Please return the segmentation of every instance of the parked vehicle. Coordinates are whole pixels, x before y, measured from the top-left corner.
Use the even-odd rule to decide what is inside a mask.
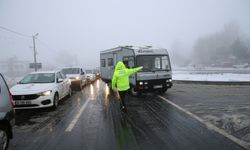
[[[98,69],[94,69],[93,72],[95,75],[97,80],[98,79],[101,77],[100,70]]]
[[[0,149],[2,150],[6,150],[8,147],[10,140],[11,139],[13,138],[12,126],[13,126],[15,122],[14,115],[15,117],[14,105],[12,97],[8,87],[1,73],[0,75]]]
[[[133,68],[139,66],[143,66],[143,69],[134,75],[130,76],[130,83],[131,91],[132,95],[138,95],[142,92],[158,91],[161,93],[167,92],[167,89],[172,87],[172,74],[170,61],[168,51],[162,48],[154,48],[150,46],[143,47],[123,46],[118,47],[102,51],[101,51],[100,55],[101,69],[100,67],[101,72],[101,76],[102,80],[110,85],[114,70],[115,66],[118,61],[123,61],[125,65],[129,68]]]
[[[69,79],[63,74],[59,71],[47,71],[45,72],[37,72],[31,73],[25,76],[17,85],[13,86],[10,90],[13,95],[13,97],[15,109],[39,108],[50,107],[56,109],[58,105],[58,101],[65,97],[66,96],[70,97],[71,95],[71,83]]]
[[[87,82],[90,83],[95,81],[96,79],[96,75],[93,70],[86,70],[86,74]]]
[[[69,68],[64,68],[62,69],[62,73],[68,77],[70,79],[71,83],[73,89],[81,90],[83,86],[85,86],[87,84],[87,80],[84,72],[82,68],[80,67],[67,67]]]

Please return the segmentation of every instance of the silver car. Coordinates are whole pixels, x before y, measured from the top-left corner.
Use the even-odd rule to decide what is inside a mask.
[[[14,116],[15,116],[14,105],[13,101],[12,96],[6,83],[2,75],[0,73],[0,150],[6,150],[8,147],[10,139],[12,139],[13,138],[12,127],[14,125],[15,121]]]

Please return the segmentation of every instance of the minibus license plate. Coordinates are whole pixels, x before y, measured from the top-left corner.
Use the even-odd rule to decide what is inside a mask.
[[[155,84],[154,89],[162,88],[164,86],[160,85],[156,85]]]

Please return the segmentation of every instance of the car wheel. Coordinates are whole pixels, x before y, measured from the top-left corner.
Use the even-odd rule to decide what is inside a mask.
[[[159,92],[160,94],[164,94],[167,90],[167,88],[162,88],[164,89],[160,89]]]
[[[1,125],[0,128],[0,149],[2,150],[6,150],[8,148],[9,142],[10,137],[9,136],[7,132],[7,130],[8,132],[7,127]]]
[[[82,89],[82,82],[80,82],[79,87],[80,92]]]
[[[134,87],[131,87],[130,90],[131,95],[137,97],[141,95],[141,92],[139,91],[135,91]]]
[[[72,90],[70,86],[69,89],[67,97],[71,97],[72,95]]]
[[[56,109],[58,106],[59,97],[57,93],[55,93],[54,98],[53,105],[53,109]]]

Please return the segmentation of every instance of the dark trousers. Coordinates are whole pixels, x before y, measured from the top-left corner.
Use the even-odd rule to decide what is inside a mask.
[[[123,105],[126,109],[125,98],[125,97],[127,93],[127,91],[119,91],[119,93],[121,101],[120,106],[122,107]]]

